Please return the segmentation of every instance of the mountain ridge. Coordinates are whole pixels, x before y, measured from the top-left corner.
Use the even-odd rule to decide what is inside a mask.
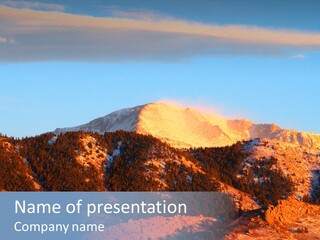
[[[53,132],[56,134],[72,131],[81,131],[96,132],[102,134],[106,132],[113,132],[120,130],[135,132],[146,135],[151,135],[177,148],[202,147],[218,147],[231,145],[239,141],[257,138],[265,138],[282,142],[298,144],[312,148],[320,148],[320,134],[283,129],[275,124],[257,124],[245,119],[227,119],[216,115],[205,113],[193,108],[176,106],[168,103],[148,103],[150,104],[141,105],[131,108],[127,108],[116,111],[102,117],[93,120],[88,123],[74,127],[64,128],[58,128]]]
[[[276,140],[256,139],[237,143],[231,146],[214,148],[204,148],[180,149],[174,148],[154,137],[133,132],[119,131],[102,135],[96,133],[79,131],[56,135],[49,133],[34,137],[22,139],[17,139],[0,136],[0,191],[218,191],[231,196],[235,204],[234,212],[239,214],[240,218],[235,215],[234,219],[223,234],[227,234],[226,239],[253,239],[257,236],[286,239],[289,235],[294,237],[302,231],[301,239],[316,239],[319,229],[319,216],[315,211],[320,211],[319,206],[301,203],[293,198],[312,203],[320,202],[320,188],[319,151],[294,144],[280,142]],[[272,219],[278,219],[278,212],[283,219],[291,219],[290,222],[277,222]],[[267,213],[260,208],[269,208]],[[284,202],[285,198],[289,198],[288,203]],[[277,205],[280,201],[280,207],[272,208]],[[304,213],[299,210],[302,205]],[[276,230],[281,226],[281,231]]]

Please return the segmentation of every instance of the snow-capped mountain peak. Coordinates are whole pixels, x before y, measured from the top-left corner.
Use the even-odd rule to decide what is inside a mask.
[[[86,131],[97,132],[102,134],[106,132],[113,132],[118,130],[131,131],[147,135],[151,135],[178,148],[201,147],[213,147],[231,145],[238,141],[256,138],[263,138],[274,139],[283,142],[298,144],[315,148],[320,148],[320,134],[305,133],[294,130],[289,130],[283,129],[274,124],[257,124],[245,119],[227,119],[216,115],[204,113],[193,108],[182,107],[166,103],[150,103],[145,105],[120,110],[107,115],[80,126],[69,128],[59,128],[54,131],[58,134],[62,132],[73,131]]]

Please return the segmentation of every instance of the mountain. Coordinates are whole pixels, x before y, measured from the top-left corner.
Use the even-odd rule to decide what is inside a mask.
[[[288,199],[279,201],[277,206],[269,206],[267,211],[252,211],[244,214],[232,223],[229,228],[229,232],[224,236],[223,240],[247,240],[262,239],[260,240],[269,239],[295,239],[299,240],[316,239],[320,239],[320,206],[317,206],[305,203],[298,200],[293,197],[289,197]]]
[[[72,131],[83,131],[96,132],[102,134],[106,132],[113,132],[118,130],[131,131],[146,135],[151,135],[177,148],[202,147],[215,147],[231,145],[238,141],[259,138],[264,138],[276,140],[281,142],[297,144],[314,148],[320,148],[320,134],[299,132],[295,130],[289,130],[283,129],[274,124],[256,124],[248,120],[242,119],[227,119],[216,115],[204,113],[192,108],[181,107],[165,103],[151,103],[144,105],[120,110],[107,115],[80,126],[68,128],[59,128],[55,130],[56,134]]]
[[[0,167],[0,189],[8,191],[16,189],[22,190],[71,191],[202,191],[214,191],[220,189],[235,196],[240,194],[235,189],[247,193],[260,199],[260,184],[267,185],[265,192],[272,196],[278,191],[280,195],[292,192],[290,184],[286,187],[278,185],[286,183],[286,177],[277,169],[270,168],[277,163],[273,161],[268,162],[268,158],[250,160],[259,162],[264,171],[260,177],[264,178],[274,172],[274,179],[259,182],[255,181],[254,163],[251,170],[242,166],[254,152],[255,147],[261,148],[251,142],[241,143],[221,148],[217,148],[181,150],[172,147],[153,137],[131,132],[119,131],[102,135],[96,133],[68,132],[57,137],[52,134],[45,134],[30,138],[19,140],[3,137],[0,143],[1,156]],[[261,198],[261,202],[273,202],[277,199],[270,198],[266,199]],[[275,178],[277,180],[271,190],[269,185]],[[35,188],[38,182],[39,187]]]
[[[120,110],[81,126],[70,128],[58,129],[53,133],[46,133],[38,136],[18,139],[0,135],[0,191],[177,191],[221,192],[232,197],[233,206],[230,210],[229,223],[218,227],[220,239],[318,239],[320,224],[320,206],[314,205],[320,202],[320,158],[319,135],[283,129],[273,124],[255,124],[247,120],[239,119],[234,120],[200,112],[191,108],[185,108],[162,103],[153,103],[128,109]],[[157,222],[159,230],[155,237],[160,238],[169,236],[175,239],[198,239],[213,239],[204,234],[215,233],[212,227],[220,221],[215,223],[203,216],[183,217],[175,218],[150,218],[146,220],[129,221],[112,227],[106,230],[106,234],[117,237],[124,233],[125,229],[135,229],[140,226],[137,238],[145,238],[144,233],[152,234],[155,228],[142,227],[146,224],[150,226]]]
[[[122,131],[109,132],[102,135],[98,133],[78,131],[59,134],[49,133],[22,139],[17,139],[0,136],[0,191],[201,191],[219,191],[233,197],[234,206],[229,224],[219,225],[221,239],[281,239],[317,239],[320,227],[320,206],[314,206],[308,202],[318,203],[320,199],[320,156],[318,150],[307,146],[267,139],[255,139],[239,142],[230,146],[204,148],[178,149],[152,136],[134,132]],[[146,220],[130,221],[107,229],[106,233],[118,236],[126,229],[136,229],[138,224],[144,230],[135,233],[144,238],[143,232],[153,232],[155,228],[148,228],[154,221],[161,225],[158,237],[171,235],[175,239],[212,239],[211,237],[199,238],[204,233],[212,233],[212,228],[204,224],[208,219],[201,217],[179,218],[151,218]],[[196,234],[189,238],[184,235]]]
[[[237,143],[231,146],[207,148],[177,149],[149,135],[138,134],[134,132],[117,131],[102,135],[98,133],[82,132],[69,132],[56,136],[52,133],[19,140],[4,137],[0,137],[0,190],[18,190],[74,191],[210,191],[219,189],[223,192],[233,195],[235,199],[243,199],[242,207],[247,209],[256,208],[253,199],[257,199],[261,204],[266,205],[273,203],[284,196],[293,195],[300,199],[307,198],[320,199],[320,159],[319,152],[304,146],[267,139],[256,139]]]
[[[28,163],[19,150],[19,145],[13,144],[8,138],[0,136],[0,191],[35,191],[40,190],[40,186],[35,179],[33,173],[29,167],[28,168]]]

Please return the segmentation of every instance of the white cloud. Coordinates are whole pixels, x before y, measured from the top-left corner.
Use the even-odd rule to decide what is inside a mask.
[[[3,37],[0,36],[0,43],[7,43],[7,38]]]
[[[297,54],[295,55],[294,55],[290,58],[303,59],[307,57],[303,54]]]
[[[38,10],[57,11],[61,12],[64,11],[64,7],[63,5],[55,4],[51,4],[38,2],[28,1],[18,1],[8,0],[10,1],[5,1],[4,4],[5,5],[9,7],[18,8],[25,8]]]
[[[110,13],[113,17],[117,18],[134,19],[138,20],[151,21],[160,20],[164,18],[169,19],[173,19],[168,16],[164,16],[152,11],[148,11],[138,10],[128,12],[117,9],[112,9],[111,11],[110,9]]]
[[[3,37],[0,36],[0,43],[15,43],[15,39],[11,38]]]
[[[177,60],[186,59],[201,55],[257,55],[290,56],[308,51],[318,50],[320,46],[320,34],[316,33],[299,31],[271,29],[248,26],[240,26],[234,25],[224,26],[186,21],[163,17],[141,12],[127,13],[118,12],[118,17],[96,17],[70,14],[58,12],[45,12],[28,9],[18,9],[6,7],[0,7],[0,32],[13,39],[18,43],[5,48],[0,46],[1,55],[0,61],[27,61],[60,60],[100,61],[147,60]]]

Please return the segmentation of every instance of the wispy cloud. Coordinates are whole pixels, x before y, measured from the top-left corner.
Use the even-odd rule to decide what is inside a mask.
[[[297,54],[295,55],[294,55],[290,58],[303,59],[307,57],[303,54]]]
[[[15,43],[15,39],[11,38],[3,37],[0,36],[0,43]]]
[[[0,36],[0,43],[6,43],[7,42],[7,38],[3,37]]]
[[[106,18],[70,14],[58,12],[46,12],[27,9],[18,9],[6,7],[0,7],[0,32],[4,35],[16,40],[17,44],[13,44],[9,47],[0,47],[0,61],[27,61],[60,60],[108,61],[137,60],[165,60],[186,59],[201,55],[257,55],[290,56],[320,49],[320,33],[262,28],[251,26],[240,26],[234,25],[224,26],[179,20],[141,12],[129,13],[118,12],[117,17],[104,17]]]
[[[110,11],[110,13],[113,17],[118,18],[132,19],[148,21],[153,21],[160,20],[164,18],[173,20],[173,18],[168,17],[170,16],[165,16],[160,14],[153,11],[136,10],[132,11],[129,12],[117,9],[113,9],[115,10]]]
[[[60,12],[64,11],[64,7],[63,5],[55,4],[51,4],[38,2],[28,1],[16,1],[10,0],[8,1],[4,1],[3,5],[10,7],[17,8],[24,8],[38,10],[56,11]]]

